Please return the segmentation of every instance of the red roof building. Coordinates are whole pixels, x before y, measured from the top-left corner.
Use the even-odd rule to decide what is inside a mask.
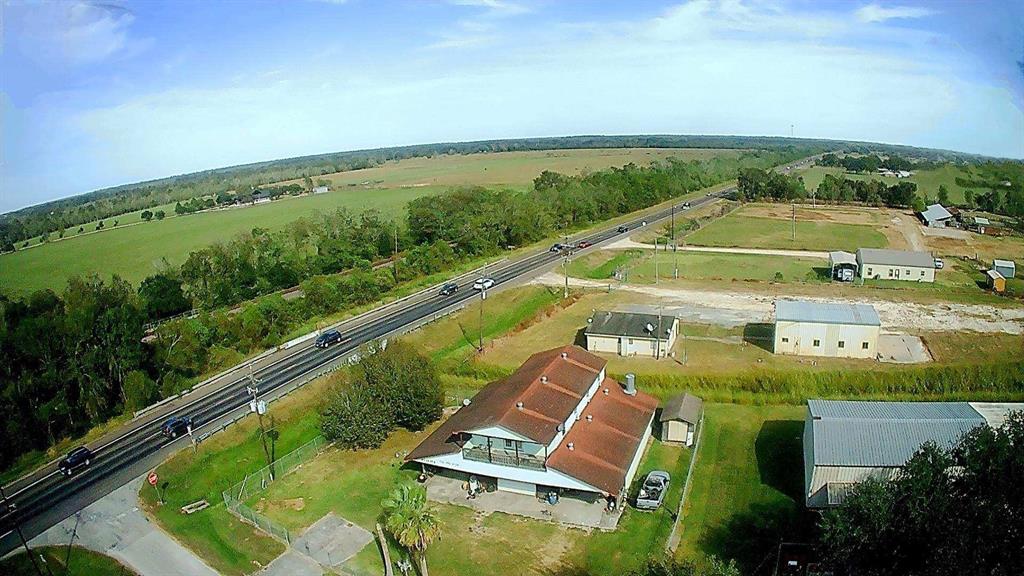
[[[407,456],[406,460],[497,480],[497,488],[516,492],[533,493],[554,488],[600,493],[607,496],[621,497],[635,473],[651,430],[651,424],[658,403],[655,398],[635,390],[628,390],[605,374],[606,361],[576,346],[566,346],[534,354],[514,373],[487,386],[439,427]]]

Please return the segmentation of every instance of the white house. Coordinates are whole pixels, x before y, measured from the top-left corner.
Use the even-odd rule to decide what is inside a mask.
[[[623,356],[641,355],[662,358],[668,355],[675,343],[678,333],[679,322],[676,317],[651,314],[597,311],[588,320],[588,325],[584,332],[587,350],[595,352],[614,353]]]
[[[565,346],[534,354],[514,373],[485,387],[408,454],[406,461],[418,462],[426,468],[441,468],[484,479],[492,479],[498,489],[532,495],[555,489],[594,493],[617,499],[623,497],[635,474],[651,431],[651,425],[658,403],[656,399],[635,389],[625,387],[605,374],[606,361],[576,346]]]
[[[857,358],[876,358],[881,319],[872,306],[863,304],[820,303],[796,300],[776,300],[775,308],[774,353],[781,354]]]
[[[808,403],[803,435],[803,449],[805,484],[805,502],[808,507],[819,508],[841,504],[850,488],[869,477],[894,478],[924,442],[933,442],[943,449],[953,446],[970,430],[979,426],[1001,426],[1009,412],[1024,409],[1023,403],[829,401],[811,399]]]
[[[313,194],[321,194],[329,192],[329,187],[327,186],[317,186],[313,188]]]
[[[861,248],[857,250],[856,257],[859,277],[863,279],[877,279],[928,282],[934,282],[935,272],[935,260],[931,253],[927,252]]]

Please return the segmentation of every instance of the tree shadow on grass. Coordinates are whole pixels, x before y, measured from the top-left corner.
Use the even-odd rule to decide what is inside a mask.
[[[773,353],[774,343],[774,325],[769,323],[747,323],[743,329],[743,340],[748,343]]]
[[[812,267],[812,272],[813,278],[823,282],[827,282],[831,280],[831,276],[832,272],[831,268],[827,267]]]
[[[803,422],[798,420],[769,420],[764,422],[755,440],[755,451],[761,483],[772,487],[798,502],[802,502],[803,480],[803,463],[802,438]]]

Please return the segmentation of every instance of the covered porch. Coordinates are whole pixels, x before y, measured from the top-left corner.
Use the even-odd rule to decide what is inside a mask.
[[[468,475],[450,470],[439,469],[425,481],[428,498],[434,501],[468,507],[486,514],[500,512],[590,529],[614,530],[622,513],[621,506],[613,512],[607,512],[605,499],[600,494],[577,491],[561,491],[558,502],[552,505],[536,496],[502,490],[495,490],[496,482],[495,478],[480,478],[481,483],[488,488],[474,497],[469,499],[467,487]]]

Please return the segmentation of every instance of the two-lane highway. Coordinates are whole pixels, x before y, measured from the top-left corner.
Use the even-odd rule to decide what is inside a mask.
[[[238,370],[218,390],[186,395],[106,444],[95,447],[91,465],[70,478],[64,477],[51,465],[28,478],[6,487],[8,498],[0,507],[0,555],[21,545],[12,529],[17,522],[29,539],[117,487],[151,469],[175,450],[187,445],[188,438],[167,439],[160,432],[160,425],[171,416],[187,416],[193,418],[195,435],[201,436],[216,429],[225,419],[244,412],[251,397],[245,388],[251,383],[247,371]],[[339,324],[339,328],[347,339],[343,343],[324,349],[314,347],[311,339],[290,349],[287,354],[255,370],[253,374],[258,381],[259,396],[270,398],[346,359],[360,346],[415,327],[436,316],[471,302],[479,293],[471,288],[475,277],[464,277],[459,283],[459,290],[451,296],[439,296],[435,288],[401,303],[382,307],[381,313],[364,315]],[[530,277],[561,261],[564,255],[544,250],[495,266],[485,274],[494,280],[496,289]],[[594,246],[625,236],[640,227],[662,221],[679,211],[678,201],[674,206],[646,214],[626,223],[574,238],[574,242],[585,241]],[[689,201],[693,209],[735,190],[730,189]]]

